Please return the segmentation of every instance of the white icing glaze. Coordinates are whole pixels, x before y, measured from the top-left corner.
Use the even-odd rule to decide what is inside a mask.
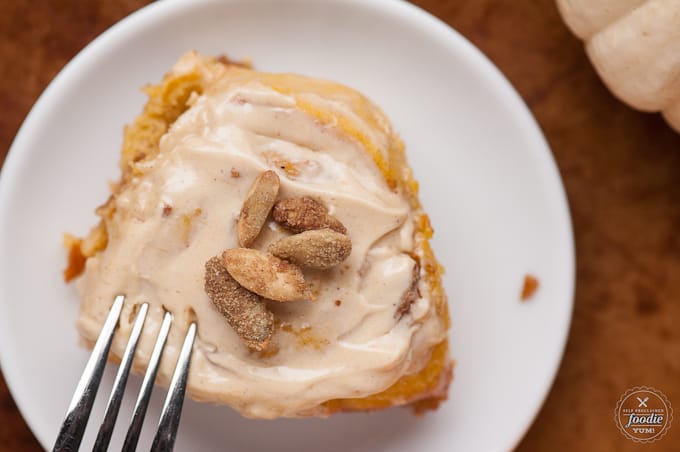
[[[95,340],[114,294],[125,293],[128,299],[112,351],[120,355],[131,327],[134,304],[148,302],[151,308],[137,355],[138,362],[146,363],[165,307],[176,317],[160,371],[165,378],[170,375],[187,325],[194,314],[198,324],[198,336],[191,365],[189,392],[196,398],[230,405],[248,417],[300,416],[325,401],[338,398],[363,397],[386,389],[403,375],[419,370],[428,358],[432,346],[445,338],[445,328],[435,314],[424,283],[410,313],[400,319],[395,313],[403,295],[411,284],[415,262],[408,254],[414,250],[413,223],[415,217],[404,198],[389,189],[368,152],[296,107],[296,100],[256,81],[222,85],[218,79],[208,94],[195,98],[192,105],[162,138],[158,157],[139,166],[142,174],[134,178],[115,199],[115,215],[108,225],[109,243],[103,252],[89,259],[79,285],[82,301],[78,328],[86,340]],[[264,357],[248,350],[210,302],[203,289],[205,260],[237,245],[235,223],[244,197],[255,177],[265,169],[275,169],[281,178],[280,197],[309,196],[321,200],[346,227],[354,248],[346,262],[329,271],[305,271],[305,277],[319,293],[316,302],[269,303],[272,310],[285,327],[276,331],[272,341],[273,356]],[[304,100],[326,110],[354,115],[348,106],[307,93]],[[252,247],[265,250],[268,244],[287,233],[270,222]],[[384,151],[388,139],[383,132],[360,122],[363,133]],[[300,173],[291,175],[278,166],[281,159],[293,163]],[[189,71],[191,61],[183,61],[175,70]]]

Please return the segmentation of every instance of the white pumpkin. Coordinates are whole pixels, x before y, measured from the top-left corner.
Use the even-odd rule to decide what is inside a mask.
[[[661,111],[667,122],[680,133],[680,0],[556,0],[561,13],[572,32],[584,40],[589,57],[600,76],[614,94],[622,100],[637,109],[650,112]]]

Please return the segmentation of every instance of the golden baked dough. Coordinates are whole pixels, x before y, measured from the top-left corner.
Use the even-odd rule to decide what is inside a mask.
[[[112,187],[112,195],[106,203],[96,210],[102,221],[82,240],[71,238],[66,242],[69,252],[69,264],[65,272],[65,280],[71,280],[80,274],[90,258],[106,250],[109,240],[108,230],[116,212],[116,198],[138,174],[143,174],[146,162],[153,161],[159,153],[161,138],[184,112],[190,108],[196,97],[209,90],[219,79],[222,89],[228,85],[256,82],[296,100],[295,108],[314,118],[318,124],[329,127],[357,143],[368,153],[382,175],[388,187],[406,199],[412,212],[416,212],[413,231],[414,249],[410,254],[420,270],[419,277],[428,289],[429,300],[444,331],[449,327],[447,302],[441,280],[443,269],[436,260],[429,244],[433,232],[428,218],[422,211],[418,196],[418,186],[407,163],[402,142],[392,131],[382,112],[364,97],[355,91],[337,84],[288,74],[270,74],[257,72],[242,64],[233,63],[223,58],[203,58],[200,65],[186,65],[167,74],[160,84],[148,86],[144,89],[149,98],[141,114],[125,130],[120,165],[122,173],[120,182]],[[387,389],[367,396],[339,398],[326,401],[316,407],[295,413],[299,416],[326,415],[341,411],[375,410],[394,406],[411,404],[418,410],[434,408],[447,397],[448,387],[452,377],[452,364],[445,338],[431,347],[419,370],[402,376]],[[356,116],[371,127],[382,131],[390,139],[385,153],[355,125],[353,118],[318,106],[297,95],[299,92],[312,93],[326,99],[337,100],[349,105]],[[298,170],[293,162],[273,159],[274,165],[293,178]],[[199,399],[221,402],[196,389],[190,380],[188,393]],[[408,299],[399,309],[398,314],[402,315],[411,308]],[[161,370],[159,378],[162,384],[167,384],[167,375]],[[84,334],[85,341],[91,343],[94,338]]]

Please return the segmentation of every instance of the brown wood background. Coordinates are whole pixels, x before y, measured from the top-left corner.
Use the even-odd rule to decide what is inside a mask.
[[[557,380],[540,414],[518,449],[522,451],[634,451],[680,451],[680,234],[680,136],[673,133],[658,116],[634,112],[611,96],[591,68],[580,43],[572,37],[560,19],[553,0],[419,0],[415,2],[457,29],[492,59],[520,92],[539,122],[555,154],[569,197],[575,230],[577,254],[577,289],[573,324],[565,356]],[[145,4],[145,0],[3,0],[0,9],[0,164],[17,130],[35,100],[61,67],[92,39],[122,17]],[[638,445],[623,438],[612,421],[616,401],[625,390],[642,384],[662,389],[676,406],[676,424],[663,440],[650,445]],[[41,450],[16,408],[4,382],[0,376],[0,452]]]

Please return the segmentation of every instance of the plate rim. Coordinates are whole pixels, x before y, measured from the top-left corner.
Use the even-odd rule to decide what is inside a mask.
[[[555,206],[555,212],[559,212],[562,231],[567,261],[564,266],[568,292],[564,296],[568,313],[555,362],[542,388],[532,415],[521,432],[517,432],[515,441],[507,445],[513,449],[520,443],[535,421],[553,386],[563,359],[570,332],[575,302],[576,268],[576,257],[572,218],[564,184],[552,151],[537,121],[522,97],[497,66],[479,49],[456,30],[437,17],[405,0],[330,0],[329,3],[345,3],[359,9],[369,7],[396,13],[403,19],[428,26],[431,32],[436,32],[448,46],[466,54],[467,58],[474,60],[475,66],[505,93],[515,113],[520,115],[519,121],[527,126],[526,133],[546,151],[541,153],[545,169],[549,171],[549,179],[555,182],[556,195],[560,206]],[[201,0],[189,2],[185,0],[165,0],[146,5],[115,23],[91,41],[72,58],[58,73],[39,96],[24,119],[11,144],[0,172],[0,216],[6,209],[7,187],[12,185],[17,173],[15,169],[22,161],[25,136],[31,124],[39,120],[64,83],[86,68],[89,58],[110,46],[116,46],[121,38],[140,29],[148,22],[162,21],[165,15],[173,15],[185,9],[191,10],[210,3],[226,5],[243,2],[245,0]],[[8,353],[4,341],[0,341],[0,368],[15,403],[24,420],[43,448],[50,449],[52,438],[46,438],[45,432],[38,432],[34,423],[26,414],[30,412],[19,390],[18,378],[6,360]],[[0,325],[5,321],[0,315]]]

